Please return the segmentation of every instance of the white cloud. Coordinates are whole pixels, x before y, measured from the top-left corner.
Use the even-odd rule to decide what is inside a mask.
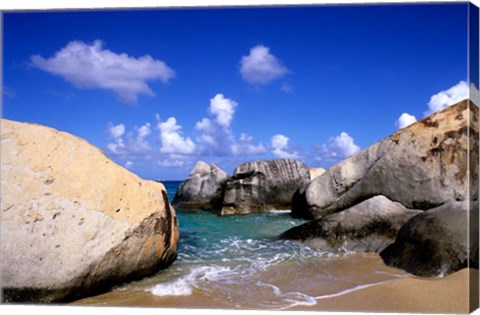
[[[157,164],[162,167],[180,167],[185,165],[185,161],[181,160],[173,159],[165,158],[167,159],[157,161]]]
[[[239,142],[231,145],[231,149],[233,153],[233,154],[237,155],[248,154],[257,155],[262,154],[267,152],[267,149],[261,143],[257,145],[253,145],[253,137],[248,135],[244,133],[242,133],[240,137]]]
[[[271,139],[271,144],[272,152],[276,157],[281,158],[288,158],[295,159],[299,158],[299,153],[296,151],[292,152],[289,148],[289,138],[281,134],[276,134],[278,135],[274,135]]]
[[[151,124],[149,123],[145,123],[144,125],[139,128],[135,128],[137,133],[135,138],[130,137],[127,142],[127,146],[130,153],[137,154],[143,154],[147,153],[152,150],[151,149],[150,145],[146,139],[151,133]]]
[[[149,80],[157,80],[166,83],[174,77],[175,73],[164,61],[154,59],[148,55],[137,58],[131,57],[124,53],[118,54],[102,48],[102,43],[99,39],[90,45],[80,41],[73,41],[69,43],[61,49],[52,57],[46,59],[38,55],[34,55],[30,58],[33,66],[53,74],[60,76],[73,85],[78,88],[90,89],[97,88],[111,90],[115,93],[125,102],[131,104],[136,103],[139,95],[143,94],[153,96],[153,92],[146,82]]]
[[[125,127],[123,124],[119,124],[114,126],[109,127],[109,129],[108,130],[111,136],[116,139],[117,138],[121,137],[125,132]]]
[[[407,113],[403,113],[398,119],[395,123],[395,126],[398,128],[396,129],[401,129],[417,121],[416,117]]]
[[[354,143],[354,139],[349,135],[345,132],[341,132],[340,135],[330,138],[327,143],[316,147],[317,155],[315,160],[325,162],[329,164],[338,162],[351,156],[359,152],[360,151],[360,147]]]
[[[151,133],[151,127],[150,123],[146,123],[139,128],[136,128],[136,134],[135,136],[131,133],[126,134],[126,127],[122,124],[114,125],[110,125],[107,130],[110,137],[113,138],[113,142],[107,144],[107,149],[111,154],[124,157],[131,157],[134,155],[140,155],[149,153],[151,149],[150,145],[146,139]],[[127,139],[128,140],[124,140],[125,134]]]
[[[210,100],[210,105],[209,110],[212,114],[216,116],[216,120],[221,126],[229,127],[233,118],[234,112],[235,114],[235,109],[238,103],[230,99],[226,98],[221,94],[217,94],[215,97]]]
[[[204,149],[204,153],[209,152],[214,155],[223,156],[231,154],[231,147],[234,142],[233,134],[230,126],[232,122],[235,113],[235,109],[238,105],[238,103],[230,99],[226,98],[221,94],[217,94],[214,98],[210,99],[209,113],[214,117],[214,119],[204,118],[200,121],[196,123],[195,128],[201,133],[198,137],[198,141],[203,142],[206,146]]]
[[[428,115],[446,108],[460,101],[469,97],[469,89],[468,84],[464,81],[460,81],[459,83],[452,87],[446,90],[444,90],[432,96],[428,104],[428,110],[423,114]]]
[[[112,137],[114,142],[110,143],[107,144],[107,148],[109,152],[115,155],[123,155],[125,152],[125,145],[122,136],[124,135],[125,131],[125,127],[122,123],[117,125],[112,125],[108,127],[108,132],[111,137]]]
[[[283,76],[288,73],[288,69],[273,55],[270,53],[270,49],[267,47],[262,45],[258,45],[250,49],[250,54],[247,56],[242,56],[240,63],[240,72],[244,80],[248,83],[254,85],[261,85],[266,84]]]
[[[130,167],[132,167],[134,163],[131,161],[126,161],[125,166],[124,164],[125,168],[130,169],[132,168]]]
[[[254,145],[252,137],[242,133],[238,142],[236,142],[231,127],[232,122],[235,114],[235,110],[238,105],[234,100],[226,98],[221,94],[216,94],[210,101],[209,112],[212,118],[204,118],[196,123],[195,128],[200,133],[196,139],[204,145],[198,152],[203,155],[223,156],[236,155],[253,154],[255,155],[264,153],[268,150],[261,144]]]
[[[170,117],[164,122],[158,121],[157,127],[160,133],[159,137],[161,143],[160,152],[164,154],[180,154],[187,155],[192,154],[195,150],[196,146],[194,142],[189,138],[184,138],[181,131],[182,127],[178,125],[176,120],[174,117]]]

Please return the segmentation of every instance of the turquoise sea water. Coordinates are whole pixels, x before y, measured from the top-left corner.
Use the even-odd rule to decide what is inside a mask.
[[[179,221],[180,237],[177,250],[179,256],[172,266],[152,277],[117,288],[117,290],[138,291],[146,292],[160,298],[174,298],[180,301],[196,295],[215,304],[229,308],[283,309],[298,305],[314,305],[318,299],[338,294],[397,277],[376,266],[365,269],[365,258],[342,252],[324,252],[296,242],[277,240],[278,235],[290,228],[306,221],[291,218],[289,213],[285,211],[270,212],[237,216],[221,217],[210,212],[175,209]],[[163,182],[172,201],[180,182],[168,182]]]

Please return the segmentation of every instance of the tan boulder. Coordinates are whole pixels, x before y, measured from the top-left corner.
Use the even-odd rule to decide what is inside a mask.
[[[407,208],[424,210],[431,209],[450,201],[463,201],[469,196],[469,182],[467,178],[469,143],[469,116],[478,115],[478,107],[464,100],[394,133],[387,138],[332,167],[321,176],[316,178],[304,186],[295,193],[292,208],[292,216],[310,219],[319,219],[328,214],[346,209],[373,196],[382,195],[393,201],[399,202]],[[478,174],[478,170],[471,169],[473,177]]]
[[[174,209],[170,206],[164,186],[156,182],[143,180],[110,160],[97,148],[75,136],[39,125],[15,122],[1,119],[1,275],[5,301],[22,301],[45,302],[64,301],[100,292],[116,284],[146,276],[168,266],[175,260],[178,237],[178,224]]]

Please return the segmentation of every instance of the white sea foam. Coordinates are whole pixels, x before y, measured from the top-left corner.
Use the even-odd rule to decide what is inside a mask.
[[[315,298],[303,293],[299,292],[289,292],[283,293],[280,288],[272,284],[261,282],[257,282],[256,285],[264,287],[267,287],[271,289],[273,294],[281,299],[276,303],[281,304],[276,307],[281,310],[290,308],[299,305],[315,305],[317,302]],[[286,305],[280,305],[282,304],[288,304]]]
[[[343,290],[339,292],[327,295],[324,295],[320,296],[314,298],[318,300],[322,299],[331,298],[341,296],[352,292],[361,290],[367,288],[383,284],[393,281],[395,281],[395,279],[390,279],[392,280],[388,280],[374,283],[359,285],[358,285],[349,289]]]
[[[278,214],[286,213],[290,213],[291,211],[290,209],[286,210],[282,210],[272,209],[274,210],[269,210],[266,212],[273,213],[280,213]]]
[[[192,294],[193,288],[199,286],[201,282],[210,281],[215,281],[224,280],[235,276],[236,273],[230,268],[222,266],[204,266],[193,268],[188,274],[174,281],[155,285],[153,288],[148,289],[153,295],[160,296],[187,296]]]

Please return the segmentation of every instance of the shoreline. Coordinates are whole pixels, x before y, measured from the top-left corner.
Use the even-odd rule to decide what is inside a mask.
[[[301,306],[292,307],[291,310],[314,311],[337,311],[360,312],[397,312],[420,313],[469,313],[469,280],[473,278],[478,279],[479,273],[477,269],[466,268],[442,278],[422,278],[410,275],[400,278],[373,285],[337,296],[317,299],[317,304],[309,307]]]
[[[478,280],[479,272],[475,269],[464,269],[442,278],[420,278],[389,267],[379,267],[380,258],[375,254],[371,254],[360,259],[353,257],[353,265],[348,266],[337,263],[336,267],[347,272],[351,271],[363,273],[365,268],[378,270],[376,274],[371,273],[360,282],[355,283],[351,288],[340,288],[337,282],[313,283],[318,287],[325,287],[321,294],[313,294],[305,291],[311,298],[303,304],[295,304],[277,307],[262,307],[262,300],[254,301],[248,306],[237,304],[240,302],[234,299],[226,300],[212,298],[212,293],[194,287],[190,295],[164,296],[156,296],[147,289],[141,290],[132,290],[128,288],[120,288],[104,294],[75,301],[68,305],[83,306],[138,307],[146,308],[186,309],[239,310],[302,311],[330,312],[334,311],[349,312],[375,312],[444,313],[469,313],[469,281],[473,276]],[[295,273],[288,273],[284,270],[276,268],[262,274],[262,278],[269,279],[275,273],[280,273],[285,276],[284,283],[274,283],[285,292],[295,292],[287,287],[289,282],[296,277]],[[255,288],[244,288],[250,290]]]

